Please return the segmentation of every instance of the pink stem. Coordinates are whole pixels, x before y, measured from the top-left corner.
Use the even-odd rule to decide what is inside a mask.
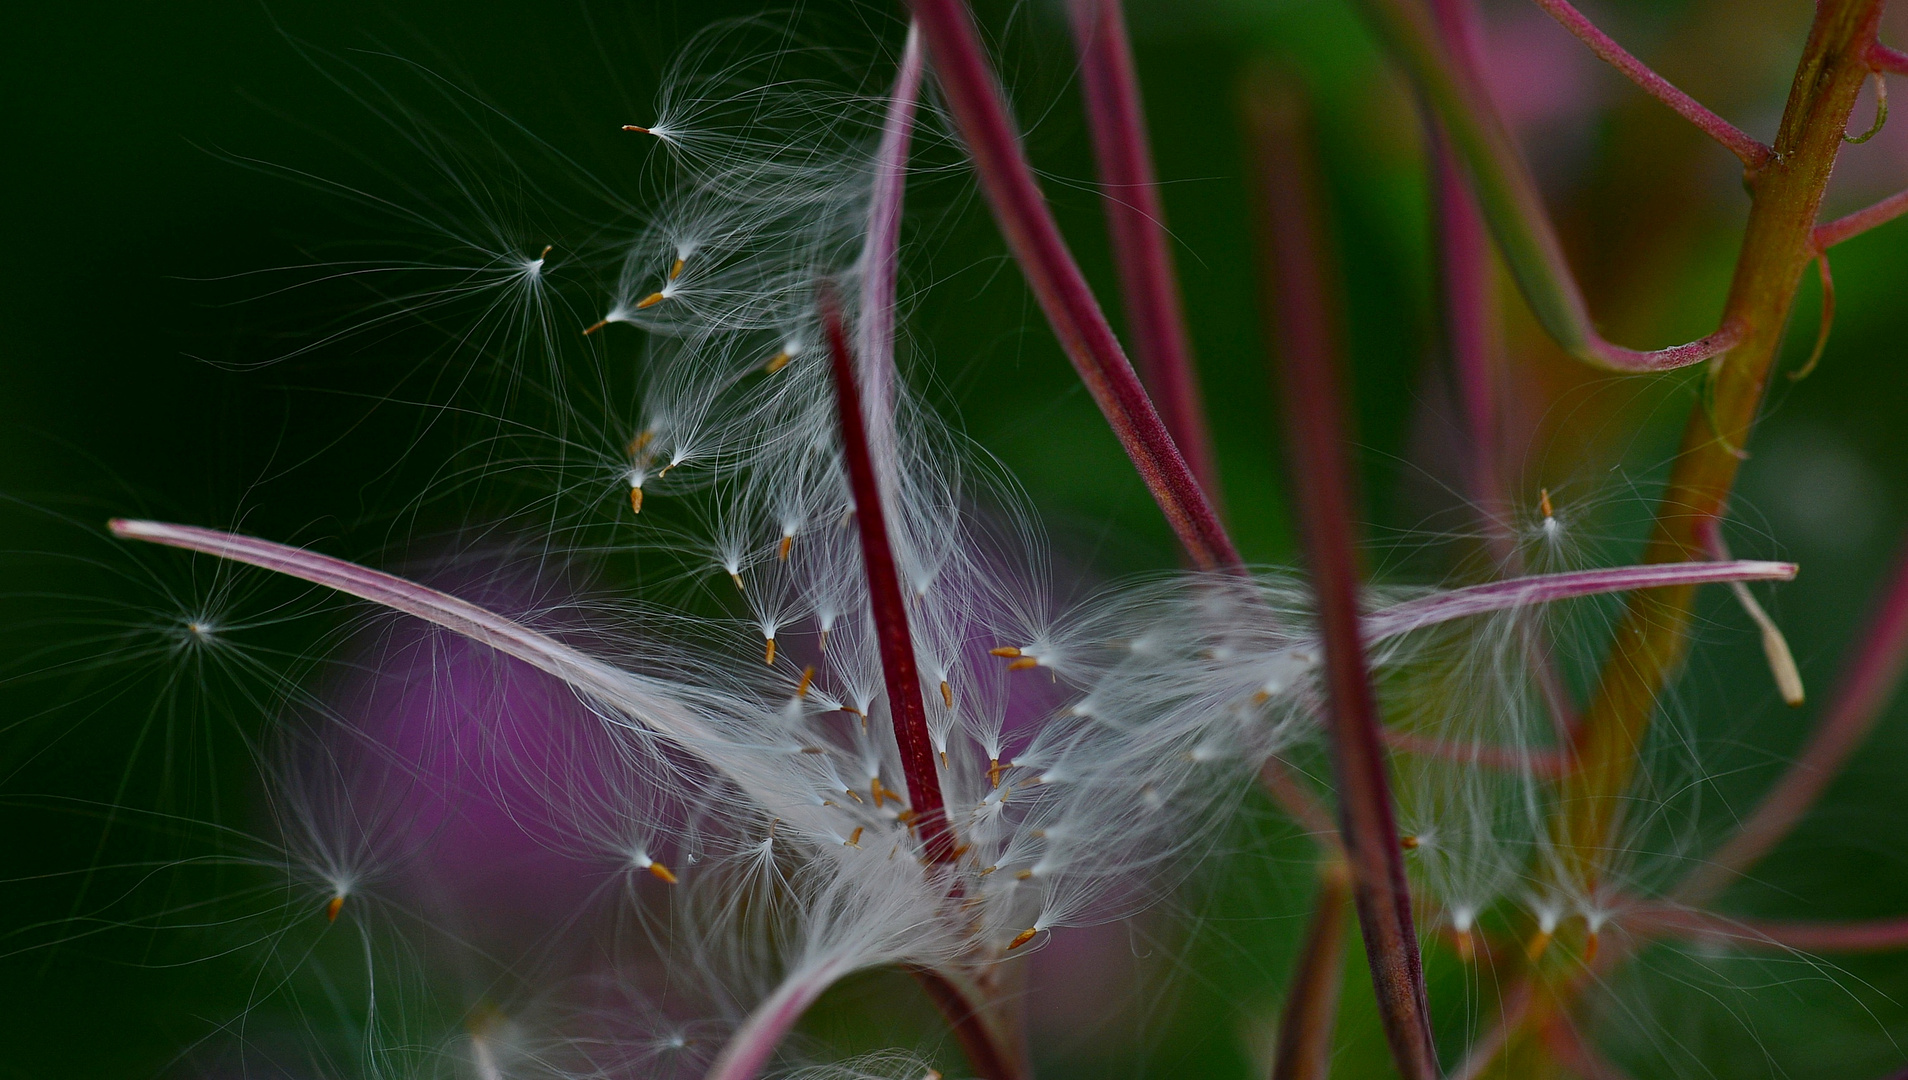
[[[895,309],[899,246],[908,157],[925,64],[917,27],[910,23],[873,164],[867,232],[859,262],[860,297],[858,330],[859,372],[866,399],[874,460],[887,464],[895,462],[893,421]],[[883,476],[884,486],[892,487],[895,477]]]
[[[705,1076],[705,1080],[753,1080],[806,1010],[835,982],[847,973],[846,965],[832,961],[795,971],[753,1011],[731,1038]]]
[[[1595,26],[1566,0],[1534,0],[1557,22],[1585,43],[1601,59],[1615,67],[1635,84],[1699,128],[1737,156],[1748,169],[1758,169],[1770,163],[1774,156],[1770,147],[1752,138],[1705,107],[1656,73]]]
[[[1259,204],[1267,315],[1276,349],[1298,514],[1310,559],[1325,655],[1329,737],[1339,798],[1340,825],[1378,1005],[1394,1061],[1406,1080],[1429,1080],[1439,1074],[1400,843],[1393,812],[1375,695],[1366,665],[1359,608],[1360,577],[1352,530],[1354,477],[1346,454],[1334,309],[1327,286],[1331,263],[1322,231],[1308,124],[1298,94],[1286,88],[1266,88],[1253,99],[1252,131],[1261,189]]]
[[[1908,54],[1884,45],[1879,42],[1874,42],[1869,46],[1868,61],[1875,70],[1898,75],[1908,75]]]
[[[1365,615],[1362,632],[1367,646],[1405,633],[1465,617],[1595,595],[1678,585],[1722,584],[1739,581],[1792,580],[1798,568],[1792,563],[1752,560],[1647,564],[1522,577],[1470,586],[1399,603]]]
[[[982,188],[1010,248],[1062,346],[1194,563],[1204,569],[1233,568],[1241,564],[1237,551],[1141,385],[1065,243],[1043,197],[1003,103],[965,0],[911,0],[948,108],[974,160]]]
[[[879,484],[869,452],[865,419],[855,375],[855,364],[837,300],[831,288],[821,289],[820,308],[828,344],[840,418],[843,456],[850,485],[890,711],[914,817],[927,859],[936,864],[953,863],[955,843],[944,804],[904,600],[889,539]]]
[[[1510,498],[1500,470],[1501,450],[1496,371],[1503,354],[1498,303],[1487,226],[1447,133],[1432,120],[1430,125],[1436,172],[1441,280],[1447,337],[1471,450],[1469,477],[1472,494],[1484,520],[1487,544],[1498,564],[1514,574],[1523,572],[1510,524]],[[1534,672],[1560,741],[1570,740],[1579,717],[1545,635],[1535,626],[1526,632]],[[1480,28],[1473,6],[1468,0],[1433,0],[1433,14],[1451,53],[1473,67],[1478,63]]]
[[[1470,445],[1469,480],[1472,496],[1482,511],[1495,553],[1503,563],[1514,550],[1510,540],[1508,505],[1499,467],[1499,415],[1495,378],[1502,345],[1497,332],[1495,291],[1487,235],[1483,220],[1462,177],[1462,168],[1441,136],[1435,146],[1440,257],[1440,284],[1444,291],[1445,328]]]
[[[1286,1001],[1281,1013],[1271,1080],[1328,1080],[1335,1023],[1343,980],[1344,922],[1351,886],[1349,871],[1341,857],[1328,857],[1320,866],[1319,885],[1297,962],[1288,983]]]
[[[269,570],[336,590],[426,620],[530,664],[594,698],[620,709],[720,767],[711,751],[723,741],[686,710],[676,706],[653,680],[608,665],[494,612],[433,589],[385,573],[295,547],[205,528],[116,518],[108,526],[115,536],[204,553]]]
[[[1816,227],[1813,233],[1813,246],[1816,252],[1824,251],[1853,237],[1892,220],[1908,212],[1908,191],[1903,191],[1863,209]]]
[[[1559,753],[1536,750],[1522,750],[1479,744],[1463,744],[1386,729],[1385,742],[1391,750],[1506,771],[1526,773],[1536,776],[1554,778],[1563,775],[1565,760]]]
[[[1625,922],[1642,930],[1702,941],[1722,941],[1734,946],[1830,953],[1866,953],[1908,950],[1908,917],[1899,916],[1879,919],[1843,922],[1736,919],[1696,910],[1660,908],[1647,908],[1625,916]]]
[[[1891,580],[1858,640],[1858,650],[1846,669],[1823,718],[1806,747],[1734,835],[1679,886],[1675,895],[1680,902],[1698,903],[1720,892],[1785,838],[1822,793],[1850,755],[1868,736],[1896,689],[1908,660],[1908,547],[1904,545]]]
[[[1217,500],[1219,489],[1177,276],[1158,189],[1136,72],[1120,0],[1069,0],[1069,10],[1101,182],[1105,215],[1117,265],[1136,359],[1169,430],[1208,496]]]
[[[1583,1080],[1630,1080],[1628,1074],[1604,1057],[1583,1039],[1574,1026],[1574,1021],[1567,1014],[1553,1019],[1544,1026],[1542,1036],[1546,1046],[1555,1058]]]

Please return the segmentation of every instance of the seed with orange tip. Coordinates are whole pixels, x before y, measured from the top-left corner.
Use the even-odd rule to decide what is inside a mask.
[[[745,587],[741,576],[738,571],[730,571],[729,576],[738,591],[745,591]]]
[[[864,831],[864,827],[858,825],[853,831],[851,835],[844,843],[844,846],[859,847],[859,841]]]
[[[991,786],[997,790],[1000,786],[999,781],[1004,769],[997,758],[990,760],[990,766],[987,772]]]
[[[1400,837],[1401,848],[1408,851],[1417,849],[1420,845],[1420,841],[1418,837],[1414,835],[1404,835]]]
[[[647,868],[649,873],[669,884],[676,884],[678,880],[675,874],[667,867],[661,863],[652,861]]]
[[[587,327],[581,332],[585,336],[590,336],[610,323],[610,319],[606,317]]]
[[[1019,933],[1007,946],[1007,951],[1012,951],[1024,945],[1033,939],[1039,932],[1034,928],[1029,928]]]
[[[685,259],[678,257],[674,261],[668,275],[668,280],[673,281],[679,276],[685,265]]]
[[[776,642],[774,638],[770,637],[765,639],[765,663],[771,666],[774,664],[776,655]]]
[[[651,128],[633,124],[626,124],[622,126],[622,130],[626,131],[646,134],[651,133]]]
[[[630,497],[630,501],[633,513],[640,514],[642,508],[644,497],[643,489],[639,486],[631,487]]]
[[[335,922],[345,901],[345,895],[337,894],[330,898],[324,909],[328,922]]]
[[[1534,964],[1546,953],[1552,940],[1553,935],[1550,930],[1540,930],[1527,942],[1525,950],[1527,961]]]
[[[990,655],[1003,658],[1016,658],[1022,656],[1022,650],[1016,647],[1007,646],[993,648],[989,650]]]
[[[1588,932],[1584,943],[1582,959],[1585,964],[1594,963],[1599,950],[1599,934],[1593,930]]]
[[[945,704],[950,710],[953,706],[953,696],[949,681],[943,680],[939,683],[941,695]]]
[[[765,372],[771,374],[779,371],[791,361],[792,355],[786,351],[780,351],[768,360],[763,368]]]
[[[1032,869],[1023,869],[1015,873],[1015,879],[1023,881],[1031,879],[1034,875]]]
[[[1461,962],[1469,964],[1475,961],[1475,945],[1471,929],[1467,929],[1454,932],[1454,947]]]
[[[640,455],[653,440],[655,436],[654,429],[645,429],[632,437],[627,447],[628,454],[632,457]]]
[[[1553,505],[1547,488],[1540,488],[1540,509],[1543,517],[1547,519],[1554,517]]]
[[[660,303],[667,298],[661,291],[650,294],[634,305],[637,310],[646,309]]]
[[[795,697],[804,699],[811,686],[815,673],[815,668],[811,665],[804,668],[795,691]]]
[[[789,556],[792,546],[793,535],[785,534],[781,539],[778,550],[778,559],[785,562]]]
[[[1007,671],[1013,671],[1029,669],[1038,666],[1039,662],[1035,658],[1022,656],[1011,661],[1007,667]]]

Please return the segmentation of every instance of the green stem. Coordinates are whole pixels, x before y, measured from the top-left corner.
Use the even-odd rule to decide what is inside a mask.
[[[1749,177],[1753,203],[1726,308],[1725,323],[1741,327],[1741,341],[1711,367],[1706,401],[1693,411],[1658,512],[1645,562],[1666,562],[1702,558],[1705,534],[1723,515],[1772,366],[1803,274],[1815,253],[1813,235],[1820,204],[1859,90],[1869,75],[1868,52],[1886,0],[1822,0],[1792,86],[1770,165]],[[1567,775],[1555,833],[1567,877],[1580,886],[1595,887],[1661,691],[1685,654],[1693,585],[1633,593],[1576,741],[1577,768]]]
[[[1726,315],[1716,332],[1689,344],[1643,352],[1610,343],[1599,334],[1546,212],[1535,181],[1472,65],[1448,47],[1422,0],[1360,0],[1371,23],[1444,128],[1458,157],[1462,160],[1478,202],[1513,279],[1544,331],[1571,356],[1598,367],[1625,372],[1654,372],[1690,365],[1716,356],[1741,343],[1745,329]]]

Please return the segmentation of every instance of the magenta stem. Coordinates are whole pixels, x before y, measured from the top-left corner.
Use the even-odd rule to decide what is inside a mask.
[[[1341,857],[1328,857],[1319,867],[1319,885],[1313,901],[1313,910],[1292,975],[1287,981],[1285,1004],[1281,1013],[1270,1080],[1325,1080],[1329,1077],[1336,1017],[1343,980],[1344,922],[1351,889],[1350,873]]]
[[[1522,567],[1511,524],[1511,497],[1500,468],[1502,450],[1497,375],[1503,356],[1499,306],[1487,226],[1447,133],[1433,120],[1428,123],[1435,166],[1440,281],[1447,339],[1470,448],[1468,480],[1485,527],[1485,545],[1504,572],[1520,574]],[[1541,627],[1526,630],[1533,672],[1561,742],[1572,738],[1579,716]],[[1433,14],[1450,53],[1473,67],[1478,63],[1480,28],[1473,5],[1466,0],[1433,0]]]
[[[1453,51],[1439,24],[1449,12],[1435,12],[1418,0],[1359,0],[1373,26],[1416,85],[1465,166],[1472,189],[1506,265],[1538,322],[1557,344],[1579,360],[1611,370],[1633,373],[1660,372],[1696,363],[1732,349],[1743,337],[1743,326],[1730,320],[1704,339],[1661,350],[1640,351],[1613,344],[1601,336],[1589,312],[1532,175],[1489,96],[1469,49]]]
[[[1132,340],[1134,354],[1166,426],[1207,495],[1216,501],[1220,490],[1173,257],[1155,173],[1136,71],[1120,0],[1068,0],[1088,119],[1093,137],[1107,223]]]
[[[1816,227],[1813,233],[1813,246],[1815,251],[1822,252],[1853,237],[1908,213],[1908,189],[1863,209]]]
[[[981,186],[1005,239],[1061,345],[1191,558],[1201,569],[1234,568],[1241,564],[1237,551],[1134,372],[1070,252],[1043,197],[1003,103],[971,15],[963,0],[911,0],[949,111],[974,160]]]
[[[895,371],[895,304],[907,166],[925,63],[917,26],[910,24],[884,119],[881,136],[873,163],[867,232],[858,265],[860,296],[857,346],[861,384],[865,392],[873,458],[888,464],[898,459],[894,449],[893,410]],[[892,487],[894,477],[883,477],[884,487]]]
[[[1394,751],[1460,763],[1479,765],[1489,768],[1550,778],[1559,777],[1563,774],[1566,758],[1558,752],[1514,749],[1475,743],[1464,744],[1387,729],[1384,736],[1387,746]]]
[[[1542,1034],[1545,1044],[1555,1058],[1582,1080],[1631,1080],[1628,1074],[1604,1057],[1578,1033],[1574,1016],[1564,1014],[1545,1024]]]
[[[1896,690],[1908,661],[1908,547],[1906,543],[1898,557],[1891,579],[1858,639],[1857,649],[1809,743],[1733,836],[1678,887],[1675,898],[1684,903],[1699,903],[1721,891],[1775,847],[1805,815],[1856,748],[1867,738]]]
[[[308,550],[200,527],[114,518],[108,525],[115,536],[203,553],[265,569],[332,589],[420,618],[528,663],[593,698],[618,709],[729,773],[717,751],[724,741],[692,713],[676,704],[654,680],[611,666],[490,610],[408,580]]]
[[[1870,44],[1867,58],[1871,66],[1877,71],[1901,75],[1908,75],[1908,54],[1884,45],[1879,42]]]
[[[1406,1080],[1428,1080],[1439,1074],[1399,837],[1395,823],[1376,699],[1367,668],[1359,610],[1360,577],[1352,530],[1354,478],[1348,458],[1339,383],[1336,308],[1327,284],[1333,263],[1325,246],[1308,123],[1298,94],[1287,87],[1261,87],[1251,101],[1251,130],[1260,181],[1259,215],[1269,337],[1276,345],[1294,497],[1311,567],[1324,648],[1329,738],[1339,799],[1340,826],[1380,1014],[1395,1063]]]
[[[1674,586],[1721,584],[1743,581],[1792,581],[1798,569],[1794,563],[1754,560],[1646,564],[1521,577],[1460,588],[1406,601],[1370,613],[1364,617],[1363,632],[1366,645],[1456,619],[1608,593]]]
[[[836,295],[824,285],[819,300],[837,398],[843,453],[869,588],[869,596],[891,715],[914,818],[925,853],[930,863],[946,864],[954,862],[954,839],[945,808],[925,710],[905,602],[889,538],[877,476],[869,452],[865,417],[855,373],[855,363]]]
[[[753,1080],[806,1010],[836,981],[848,972],[845,964],[830,962],[795,971],[761,1003],[731,1038],[705,1076],[705,1080]]]
[[[1438,137],[1435,148],[1439,241],[1439,264],[1447,338],[1470,451],[1467,481],[1486,523],[1491,545],[1500,562],[1507,562],[1513,551],[1508,506],[1499,466],[1499,414],[1496,386],[1496,366],[1502,350],[1498,332],[1494,283],[1487,232],[1481,216],[1445,139]]]
[[[1869,953],[1908,949],[1908,916],[1846,922],[1737,919],[1695,910],[1660,908],[1647,908],[1626,916],[1625,922],[1641,930],[1701,941],[1721,941],[1737,947],[1753,947],[1826,953]]]
[[[1774,156],[1771,148],[1741,131],[1660,76],[1599,29],[1566,0],[1533,0],[1566,29],[1586,44],[1597,56],[1617,69],[1639,87],[1703,131],[1738,157],[1747,168],[1754,170],[1769,164]]]

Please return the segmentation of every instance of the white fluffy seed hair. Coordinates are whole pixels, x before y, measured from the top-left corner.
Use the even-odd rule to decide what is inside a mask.
[[[911,40],[895,94],[833,92],[730,59],[737,29],[700,38],[673,76],[649,132],[675,161],[679,183],[621,248],[597,332],[615,354],[641,341],[643,400],[618,449],[630,547],[673,547],[730,614],[713,620],[694,607],[597,608],[602,624],[544,639],[540,664],[569,682],[595,718],[554,760],[527,754],[501,767],[544,805],[515,808],[539,839],[619,868],[675,985],[692,984],[717,1025],[731,1025],[788,979],[894,964],[976,968],[1016,954],[1046,930],[1120,916],[1157,896],[1213,842],[1215,818],[1237,807],[1264,765],[1316,736],[1321,652],[1306,590],[1292,575],[1174,575],[1111,586],[1069,607],[1055,604],[1045,539],[1015,485],[922,401],[899,372],[894,267],[905,132],[945,141],[932,109],[914,106],[922,60]],[[853,516],[877,509],[856,505],[846,482],[815,288],[836,282],[853,332],[885,517],[906,600],[929,730],[959,858],[928,867],[912,818]],[[1528,611],[1370,642],[1372,665],[1413,735],[1522,753],[1550,747],[1529,677],[1535,663]],[[1420,834],[1419,877],[1449,910],[1467,919],[1519,888],[1544,809],[1528,780],[1468,763],[1407,756],[1400,772],[1400,814]],[[375,877],[372,865],[401,843],[405,826],[341,775],[337,751],[303,739],[280,772],[288,828],[339,896]],[[881,1058],[812,1075],[904,1077],[925,1070],[912,1060]],[[502,1053],[505,1019],[490,1035],[472,1028],[468,1052]],[[1374,590],[1375,607],[1410,595]],[[665,913],[651,898],[674,881]]]

